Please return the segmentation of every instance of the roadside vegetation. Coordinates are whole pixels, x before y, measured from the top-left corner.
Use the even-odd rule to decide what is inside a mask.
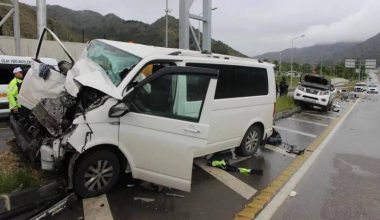
[[[4,194],[21,190],[42,184],[43,182],[47,180],[47,175],[45,174],[33,164],[19,152],[17,152],[16,147],[12,147],[12,151],[0,151],[0,194]]]
[[[297,107],[293,99],[293,97],[289,96],[279,96],[281,97],[277,97],[276,106],[275,105],[276,113],[277,113],[293,109]]]

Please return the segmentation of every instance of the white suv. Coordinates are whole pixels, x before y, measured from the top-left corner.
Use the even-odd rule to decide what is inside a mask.
[[[302,74],[300,85],[295,89],[294,96],[294,100],[302,107],[317,106],[321,107],[325,111],[331,110],[333,100],[336,94],[336,90],[329,80],[322,76],[314,74]]]
[[[35,159],[37,155],[43,169],[52,170],[61,167],[67,169],[69,185],[82,197],[90,197],[106,192],[115,184],[121,171],[130,172],[135,178],[182,190],[190,191],[191,185],[193,158],[228,149],[236,148],[243,155],[253,154],[264,140],[271,134],[276,94],[273,65],[255,60],[216,54],[203,54],[199,52],[104,40],[92,40],[76,62],[65,49],[71,60],[60,66],[59,70],[47,68],[38,58],[39,47],[31,68],[25,78],[19,94],[19,101],[29,113],[18,121],[11,119],[11,124],[19,145]],[[48,31],[58,40],[50,30],[45,29],[44,33]]]
[[[366,83],[356,83],[354,87],[354,91],[357,92],[362,92],[366,91],[367,85]]]
[[[369,86],[368,84],[367,93],[379,94],[378,93],[378,89],[376,84],[370,84]]]

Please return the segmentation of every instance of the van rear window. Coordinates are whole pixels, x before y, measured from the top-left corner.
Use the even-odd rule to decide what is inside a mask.
[[[264,68],[251,67],[228,65],[211,64],[191,63],[187,63],[187,66],[215,69],[219,69],[219,75],[215,95],[215,99],[233,98],[254,96],[267,95],[268,93],[268,81],[267,70]]]

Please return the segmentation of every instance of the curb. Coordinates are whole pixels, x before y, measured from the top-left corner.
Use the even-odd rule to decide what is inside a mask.
[[[275,121],[285,118],[289,117],[296,113],[300,112],[302,110],[301,107],[296,107],[296,108],[286,111],[275,113],[274,117],[274,121]]]
[[[18,192],[11,193],[7,195],[0,195],[0,219],[7,219],[26,212],[44,207],[47,205],[50,205],[66,195],[66,192],[59,187],[62,185],[62,180],[56,180],[46,184],[42,186]]]

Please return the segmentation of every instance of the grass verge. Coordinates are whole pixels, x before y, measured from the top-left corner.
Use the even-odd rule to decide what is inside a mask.
[[[276,105],[276,113],[285,111],[296,108],[297,106],[294,101],[293,97],[287,96],[281,96],[277,98]]]
[[[46,179],[46,175],[26,158],[25,159],[21,152],[14,152],[16,147],[12,147],[14,151],[4,151],[0,152],[0,194],[8,193],[21,190],[42,184]]]

